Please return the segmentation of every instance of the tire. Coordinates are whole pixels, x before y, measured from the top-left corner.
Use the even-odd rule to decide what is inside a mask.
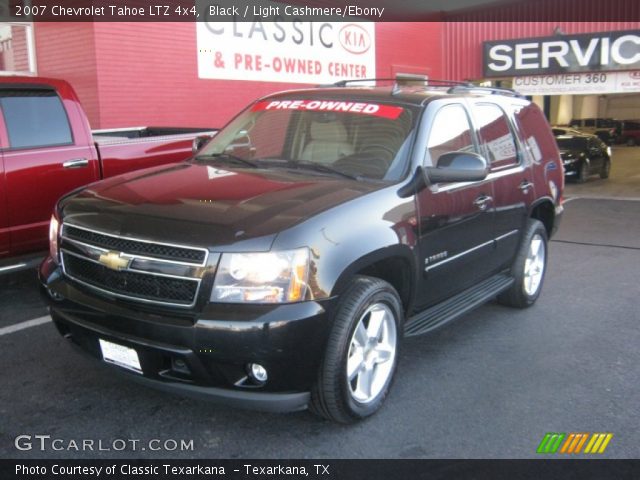
[[[636,139],[633,137],[628,137],[626,141],[626,145],[632,147],[636,145],[637,143]]]
[[[608,179],[610,175],[611,161],[610,159],[606,159],[604,162],[600,172],[599,175],[601,179]]]
[[[581,184],[586,182],[589,176],[589,165],[588,163],[585,159],[580,165],[578,170],[578,174],[576,179],[577,183],[581,183]]]
[[[533,219],[529,219],[525,233],[511,269],[511,273],[515,280],[513,285],[507,290],[498,296],[498,301],[505,305],[518,308],[525,308],[530,306],[538,299],[543,285],[547,262],[548,241],[546,229],[540,221]]]
[[[371,277],[357,276],[342,297],[337,307],[325,354],[316,383],[312,389],[309,407],[313,413],[335,422],[347,424],[360,420],[373,414],[380,409],[390,389],[396,369],[403,322],[403,308],[398,294],[392,286],[383,280]],[[348,367],[353,373],[351,381],[348,375]]]

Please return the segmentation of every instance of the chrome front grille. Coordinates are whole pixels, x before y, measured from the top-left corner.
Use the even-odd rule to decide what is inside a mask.
[[[203,265],[206,258],[206,251],[179,246],[155,243],[113,236],[72,226],[66,226],[64,234],[67,238],[110,250],[121,252],[126,252],[133,255],[147,256],[159,259],[164,259],[174,261],[178,261]]]
[[[200,286],[205,270],[208,254],[206,249],[152,242],[144,240],[113,235],[91,230],[73,225],[64,224],[62,228],[60,249],[63,271],[68,278],[105,296],[122,298],[139,302],[191,308],[196,303]]]

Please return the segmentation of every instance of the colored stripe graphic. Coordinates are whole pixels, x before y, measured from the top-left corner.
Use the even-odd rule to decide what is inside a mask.
[[[590,454],[600,454],[604,453],[613,436],[612,433],[583,433],[572,432],[568,434],[564,433],[550,432],[545,434],[537,449],[537,453],[544,454],[552,454],[556,453],[567,454],[577,454],[581,453]],[[585,443],[587,447],[583,450]]]
[[[589,442],[585,450],[585,453],[600,454],[604,453],[613,435],[612,433],[594,433]]]
[[[541,442],[537,450],[537,453],[546,453],[544,454],[552,453],[550,454],[556,453],[562,441],[566,435],[565,433],[547,433]]]
[[[589,436],[589,433],[571,433],[567,438],[559,453],[576,454],[580,453],[584,444]]]

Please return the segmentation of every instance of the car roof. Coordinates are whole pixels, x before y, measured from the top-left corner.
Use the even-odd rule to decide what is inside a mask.
[[[480,87],[475,88],[458,86],[435,86],[409,86],[397,87],[393,86],[381,87],[372,87],[368,86],[350,87],[324,86],[308,89],[290,90],[269,95],[262,99],[270,99],[276,98],[285,99],[299,99],[303,97],[307,99],[322,99],[351,100],[401,103],[408,105],[421,106],[436,99],[462,97],[479,97],[486,98],[490,97],[495,100],[508,98],[522,102],[529,102],[516,94],[508,95],[493,94],[489,91],[485,91]]]

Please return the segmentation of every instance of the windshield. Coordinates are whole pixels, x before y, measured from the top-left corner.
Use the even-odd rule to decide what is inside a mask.
[[[302,169],[325,175],[333,175],[359,179],[396,180],[402,178],[406,168],[406,162],[416,115],[408,107],[387,104],[348,102],[343,100],[268,100],[258,102],[237,117],[217,134],[197,155],[198,159],[216,158],[234,161],[241,166],[252,165],[261,168],[281,168]]]
[[[556,139],[558,146],[560,150],[583,150],[586,145],[586,139],[579,137],[572,137],[569,136],[565,137],[557,137]]]

